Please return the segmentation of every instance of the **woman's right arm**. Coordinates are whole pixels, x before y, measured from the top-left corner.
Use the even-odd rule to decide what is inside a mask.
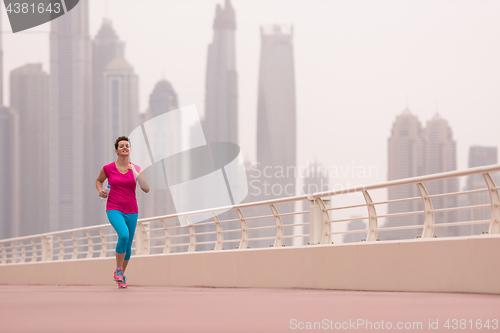
[[[95,183],[100,197],[105,198],[107,197],[107,193],[103,190],[103,183],[106,179],[107,178],[105,174],[103,169],[101,168],[99,176],[97,178]]]

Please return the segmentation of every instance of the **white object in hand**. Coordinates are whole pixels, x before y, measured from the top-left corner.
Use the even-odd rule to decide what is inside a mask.
[[[105,190],[106,194],[108,195],[110,191],[110,185],[107,185],[107,188]],[[105,201],[106,199],[107,198],[102,198],[101,196],[101,201]]]

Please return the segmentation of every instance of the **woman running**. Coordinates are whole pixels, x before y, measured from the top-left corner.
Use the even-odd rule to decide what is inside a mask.
[[[128,161],[131,149],[129,137],[121,136],[115,140],[115,152],[118,156],[117,161],[104,166],[96,180],[96,187],[101,198],[107,198],[106,211],[108,219],[118,235],[118,240],[116,248],[116,269],[114,273],[114,279],[118,284],[119,288],[127,288],[126,278],[124,274],[131,255],[131,248],[137,223],[138,215],[138,209],[135,191],[136,189],[136,181],[138,181],[141,188],[145,193],[149,193],[149,186],[140,167]],[[103,183],[107,177],[110,186],[109,197],[103,189]]]

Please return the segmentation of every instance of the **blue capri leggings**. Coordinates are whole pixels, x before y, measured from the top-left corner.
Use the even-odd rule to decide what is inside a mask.
[[[116,253],[121,254],[126,253],[125,260],[129,260],[131,255],[131,248],[136,228],[138,217],[138,213],[126,214],[120,211],[116,210],[109,210],[105,213],[107,213],[108,219],[115,230],[118,236],[118,240],[116,248]]]

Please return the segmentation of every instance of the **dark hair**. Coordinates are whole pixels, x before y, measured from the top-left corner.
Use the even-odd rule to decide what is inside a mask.
[[[121,141],[125,141],[129,142],[129,145],[131,145],[130,140],[128,137],[124,136],[121,136],[117,138],[114,145],[115,145],[115,149],[118,149],[118,143]]]

